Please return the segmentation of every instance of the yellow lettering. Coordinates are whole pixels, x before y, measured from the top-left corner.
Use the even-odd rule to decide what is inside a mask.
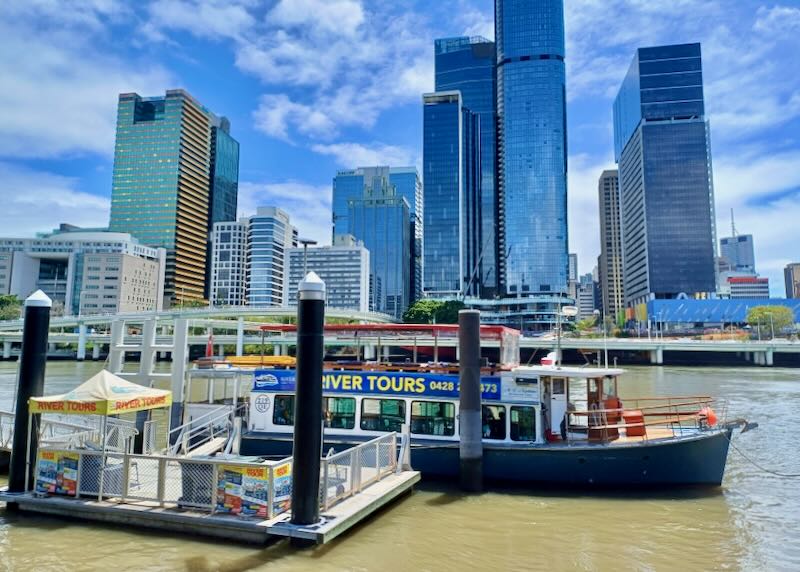
[[[375,384],[377,377],[376,375],[369,375],[368,374],[367,379],[369,382],[369,391],[375,391]]]
[[[352,380],[353,384],[353,390],[356,391],[362,391],[362,379],[360,375],[355,375]]]
[[[379,391],[385,392],[389,390],[391,386],[391,381],[388,376],[383,376],[377,377],[377,387]]]
[[[425,391],[425,387],[424,378],[418,378],[415,380],[416,384],[416,388],[414,391],[418,393],[424,393]]]
[[[341,378],[341,386],[343,390],[348,391],[352,390],[352,380],[351,375],[342,375]]]

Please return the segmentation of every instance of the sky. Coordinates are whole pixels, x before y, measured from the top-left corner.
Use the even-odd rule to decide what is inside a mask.
[[[473,34],[493,38],[493,2],[486,0],[144,0],[3,0],[0,24],[0,236],[31,236],[65,222],[88,226],[108,225],[117,97],[123,92],[162,96],[167,89],[185,88],[214,113],[230,118],[232,135],[241,143],[239,213],[252,214],[259,205],[277,205],[287,210],[301,234],[329,243],[331,183],[337,169],[380,164],[422,166],[422,93],[434,90],[433,39]],[[599,252],[597,179],[604,168],[613,168],[612,101],[638,46],[701,41],[707,117],[710,121],[718,237],[730,235],[730,209],[734,208],[737,232],[754,235],[757,271],[770,278],[773,296],[784,296],[782,268],[790,261],[800,261],[800,1],[716,0],[566,0],[570,251],[578,254],[580,273],[591,272]]]

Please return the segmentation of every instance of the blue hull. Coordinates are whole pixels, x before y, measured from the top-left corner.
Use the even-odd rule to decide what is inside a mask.
[[[674,486],[695,485],[720,486],[723,478],[732,428],[726,428],[677,439],[668,439],[628,444],[591,444],[583,446],[548,445],[526,447],[522,446],[484,446],[483,471],[487,481],[563,486],[599,486],[610,487],[633,486]],[[412,439],[411,462],[413,469],[421,471],[424,478],[457,478],[459,474],[459,449],[457,443]],[[290,456],[292,449],[292,440],[285,435],[250,432],[242,435],[240,449],[241,455]],[[324,448],[345,449],[359,443],[351,437],[326,435]]]

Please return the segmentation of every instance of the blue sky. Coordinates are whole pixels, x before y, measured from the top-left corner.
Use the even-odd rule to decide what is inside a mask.
[[[433,88],[433,38],[460,35],[493,36],[493,2],[485,0],[394,1],[360,0],[161,0],[122,2],[111,0],[4,0],[0,21],[0,235],[31,235],[65,222],[84,225],[107,225],[117,93],[132,91],[156,96],[173,87],[183,87],[216,113],[230,117],[233,135],[241,142],[240,213],[250,214],[257,205],[277,204],[287,209],[302,233],[326,241],[329,233],[331,180],[336,169],[375,164],[421,164],[421,94]],[[731,208],[735,208],[738,232],[754,234],[758,269],[771,280],[773,294],[783,296],[782,266],[800,256],[800,1],[766,2],[751,0],[566,0],[569,163],[570,250],[578,253],[581,273],[591,271],[599,251],[597,179],[602,169],[613,167],[611,103],[637,46],[701,41],[704,61],[706,107],[711,124],[718,235],[729,234]]]

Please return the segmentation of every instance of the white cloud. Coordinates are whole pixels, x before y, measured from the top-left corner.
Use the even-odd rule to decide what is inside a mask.
[[[113,153],[117,97],[119,93],[140,90],[145,93],[162,92],[170,75],[157,65],[122,60],[109,54],[100,47],[105,38],[103,26],[120,15],[113,2],[98,1],[91,3],[13,2],[4,4],[4,9],[11,12],[13,19],[6,14],[0,21],[0,107],[0,155],[8,157],[53,157],[86,152],[108,155]]]
[[[262,96],[258,107],[253,113],[256,128],[269,135],[286,141],[290,141],[288,125],[292,123],[298,125],[297,129],[302,133],[310,136],[325,137],[332,135],[335,131],[335,126],[331,119],[322,112],[307,105],[293,102],[284,94],[271,94]]]
[[[777,5],[770,8],[763,6],[759,7],[757,14],[758,17],[753,27],[754,30],[768,34],[783,33],[795,33],[800,32],[800,8],[796,7],[784,6]]]
[[[0,194],[3,198],[3,236],[20,237],[33,236],[35,233],[49,231],[57,227],[59,223],[66,222],[80,226],[108,226],[110,203],[108,199],[80,191],[76,188],[78,183],[76,179],[42,171],[38,171],[0,162]]]
[[[142,31],[150,40],[166,40],[165,36],[161,33],[160,28],[172,28],[185,29],[198,36],[215,39],[222,38],[239,38],[255,24],[255,20],[246,8],[254,4],[251,0],[238,2],[231,0],[156,0],[148,6],[149,20],[142,27]]]
[[[365,20],[364,10],[360,2],[355,0],[280,0],[267,15],[267,20],[281,26],[294,27],[311,27],[331,34],[353,36]]]
[[[365,144],[349,142],[329,144],[316,144],[312,146],[312,150],[318,153],[334,157],[339,165],[346,168],[353,168],[365,166],[376,166],[380,165],[397,166],[414,166],[418,164],[418,157],[414,150],[408,148],[380,143]]]
[[[298,228],[299,236],[316,240],[321,244],[330,244],[331,236],[331,198],[332,190],[331,186],[317,186],[295,181],[272,183],[242,181],[239,185],[238,205],[240,216],[248,216],[254,214],[258,206],[277,206],[289,213],[291,224]]]

